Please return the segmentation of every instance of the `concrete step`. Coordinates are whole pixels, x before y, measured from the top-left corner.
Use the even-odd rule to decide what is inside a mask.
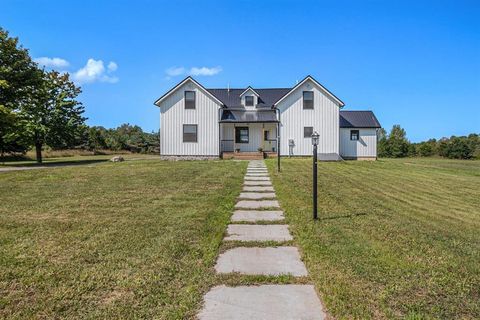
[[[275,199],[276,197],[275,193],[271,192],[270,193],[262,192],[258,193],[254,192],[241,192],[238,198],[241,199],[253,200],[268,199]]]
[[[200,320],[283,320],[303,319],[314,320],[324,320],[326,315],[312,285],[292,285],[269,285],[228,287],[224,285],[214,287],[205,295],[204,302],[204,306],[198,316]]]
[[[217,273],[237,273],[249,275],[290,275],[300,277],[308,274],[304,264],[300,259],[299,250],[295,247],[239,247],[228,250],[220,255],[217,261],[215,268]]]
[[[266,208],[264,209],[271,208],[279,208],[280,206],[278,201],[276,200],[260,200],[256,201],[252,200],[239,200],[235,206],[236,209],[240,208],[249,209],[259,209]]]
[[[243,189],[244,192],[273,192],[274,190],[274,188],[270,186],[244,186]]]
[[[248,181],[244,181],[244,186],[272,186],[271,182],[269,181],[258,181],[246,180]]]
[[[247,222],[268,221],[280,221],[284,219],[283,212],[279,210],[235,210],[231,218],[232,222]]]
[[[227,235],[224,240],[229,241],[229,240],[248,241],[277,241],[277,242],[293,240],[286,225],[257,225],[235,224],[229,224],[227,230]]]

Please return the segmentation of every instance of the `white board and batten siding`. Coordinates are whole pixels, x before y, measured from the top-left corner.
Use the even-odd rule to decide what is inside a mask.
[[[377,156],[377,129],[373,128],[340,128],[340,153],[343,158],[348,159],[360,159],[364,158],[375,159]],[[350,134],[351,130],[359,130],[359,140],[350,140]]]
[[[219,125],[218,121],[220,104],[216,101],[206,92],[192,81],[188,81],[176,90],[169,96],[160,102],[160,120],[161,124],[160,131],[160,154],[167,156],[219,156]],[[192,124],[197,125],[197,142],[183,142],[183,124]],[[184,91],[196,91],[196,109],[185,109]]]
[[[313,81],[308,80],[288,95],[277,106],[281,113],[281,128],[280,132],[281,146],[280,150],[282,155],[289,155],[289,140],[293,139],[295,145],[292,150],[292,155],[297,156],[306,156],[312,154],[313,148],[310,138],[304,138],[304,127],[313,127],[313,130],[318,132],[320,136],[319,139],[318,152],[320,156],[325,155],[332,157],[338,157],[339,153],[339,104],[330,97],[318,86]],[[314,91],[314,108],[303,110],[303,91]]]

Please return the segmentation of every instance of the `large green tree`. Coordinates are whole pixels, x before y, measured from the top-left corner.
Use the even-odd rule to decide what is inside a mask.
[[[20,45],[17,38],[10,37],[8,32],[0,27],[0,130],[0,150],[2,154],[5,152],[24,152],[28,149],[28,144],[23,126],[24,122],[18,115],[21,109],[33,99],[36,90],[42,82],[42,71],[38,69],[36,65],[32,60],[27,50]]]
[[[408,155],[409,149],[409,142],[406,137],[406,131],[399,125],[394,125],[391,130],[387,140],[387,148],[389,156],[395,158],[404,157]]]
[[[36,150],[36,156],[37,162],[42,163],[42,147],[46,144],[54,148],[61,149],[72,145],[78,135],[79,131],[83,129],[86,118],[83,117],[84,109],[83,105],[76,99],[82,90],[74,84],[69,78],[69,74],[61,74],[56,71],[44,72],[41,85],[35,90],[35,94],[28,104],[26,104],[22,107],[20,112],[22,117],[26,123],[26,129]]]

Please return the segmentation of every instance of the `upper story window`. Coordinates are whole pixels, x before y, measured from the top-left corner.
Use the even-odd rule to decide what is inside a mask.
[[[350,140],[354,141],[358,141],[359,139],[359,130],[351,130],[350,133]]]
[[[245,96],[245,105],[248,106],[254,106],[254,97],[252,96]]]
[[[186,91],[184,92],[185,98],[185,109],[194,109],[196,108],[195,103],[196,98],[195,91]]]
[[[314,95],[313,91],[303,91],[303,109],[313,109],[314,107]]]

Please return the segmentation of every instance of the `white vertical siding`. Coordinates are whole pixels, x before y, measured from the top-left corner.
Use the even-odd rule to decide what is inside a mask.
[[[326,154],[339,155],[339,105],[324,93],[322,89],[312,82],[308,80],[283,100],[279,103],[278,107],[281,113],[281,129],[280,133],[281,145],[281,155],[289,155],[289,139],[293,139],[295,144],[293,150],[293,155],[311,155],[312,151],[311,138],[304,138],[304,127],[313,127],[313,130],[318,132],[320,136],[318,151],[319,154]],[[314,110],[303,110],[303,91],[314,91]]]
[[[228,123],[222,124],[222,139],[229,140],[235,140],[235,131],[234,127],[249,127],[249,143],[235,143],[235,148],[239,148],[241,152],[254,152],[259,150],[257,149],[264,146],[263,141],[263,127],[270,130],[270,139],[276,139],[276,124],[270,123],[250,123],[244,124],[239,123],[233,124]],[[269,151],[267,145],[265,145],[266,151]],[[276,147],[275,143],[274,145],[275,149]]]
[[[372,158],[377,157],[377,130],[373,128],[351,128],[340,128],[340,153],[342,157],[347,158]],[[350,140],[350,130],[359,130],[359,141],[354,141]]]
[[[219,112],[220,104],[213,99],[201,88],[191,81],[188,81],[163,101],[160,105],[161,134],[160,155],[176,155],[219,156]],[[183,124],[197,124],[197,142],[183,142]],[[184,108],[184,90],[191,90],[196,92],[196,109],[192,110]]]

